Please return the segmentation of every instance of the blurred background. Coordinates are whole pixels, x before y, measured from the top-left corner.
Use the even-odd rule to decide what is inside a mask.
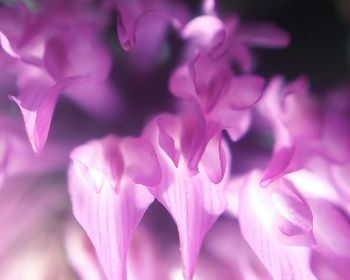
[[[309,0],[268,0],[264,1],[252,0],[225,0],[218,2],[223,10],[229,9],[236,12],[245,20],[253,21],[266,20],[274,22],[287,31],[291,36],[292,41],[288,48],[280,50],[256,50],[258,62],[257,68],[257,72],[269,76],[279,73],[284,74],[287,78],[292,79],[302,74],[307,75],[310,79],[311,83],[311,87],[314,92],[321,93],[337,85],[350,83],[350,0],[321,0],[317,1]]]

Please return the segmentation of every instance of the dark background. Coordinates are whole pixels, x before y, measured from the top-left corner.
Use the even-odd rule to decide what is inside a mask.
[[[257,72],[268,77],[280,73],[284,75],[290,80],[301,74],[306,74],[310,79],[311,83],[311,87],[314,92],[321,93],[330,89],[335,86],[347,84],[350,80],[350,41],[349,37],[350,33],[350,0],[283,0],[219,0],[217,2],[221,11],[230,10],[237,12],[243,20],[251,21],[266,20],[271,21],[276,23],[290,34],[292,39],[290,46],[283,50],[256,50],[258,62]]]

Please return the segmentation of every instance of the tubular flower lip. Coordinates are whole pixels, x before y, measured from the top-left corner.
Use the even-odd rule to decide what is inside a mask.
[[[163,175],[160,184],[153,188],[149,188],[152,193],[163,205],[169,212],[175,221],[178,229],[180,241],[180,245],[183,267],[183,272],[185,279],[193,279],[196,261],[199,254],[202,242],[207,232],[217,219],[226,209],[225,187],[229,170],[228,166],[229,158],[229,154],[227,149],[221,141],[220,137],[213,136],[204,146],[204,151],[198,162],[198,172],[193,174],[186,163],[186,159],[184,153],[186,146],[191,146],[186,142],[191,141],[190,135],[192,130],[181,130],[182,126],[181,121],[176,116],[168,115],[163,115],[154,119],[145,129],[143,135],[149,139],[155,147],[161,166]],[[167,141],[163,141],[166,134]],[[216,170],[216,166],[222,167]],[[189,121],[186,118],[182,121]]]
[[[95,248],[106,275],[110,279],[127,279],[126,263],[127,251],[132,233],[148,207],[154,199],[145,186],[157,184],[160,179],[160,167],[152,147],[147,140],[140,138],[128,138],[120,140],[112,135],[100,140],[95,140],[75,149],[71,154],[72,162],[69,172],[69,186],[73,207],[74,214],[87,233]],[[146,166],[135,158],[135,153],[141,153],[143,160],[147,161]]]

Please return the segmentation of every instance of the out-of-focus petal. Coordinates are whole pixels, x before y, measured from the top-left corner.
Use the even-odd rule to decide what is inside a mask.
[[[324,200],[312,199],[310,203],[311,208],[314,213],[314,233],[317,244],[314,249],[332,258],[338,258],[350,261],[350,253],[348,248],[350,248],[350,226],[348,218],[343,212],[334,205]]]
[[[178,67],[172,74],[169,81],[169,89],[171,93],[178,97],[186,97],[195,95],[195,90],[192,79],[191,78],[188,67],[185,65],[181,65],[183,66]]]
[[[283,79],[280,77],[276,77],[270,81],[265,91],[262,99],[258,106],[259,109],[262,115],[270,121],[274,131],[275,139],[272,158],[267,167],[263,175],[261,182],[261,186],[266,186],[273,180],[287,173],[291,167],[292,162],[295,151],[295,143],[292,135],[282,118],[282,102],[285,92],[283,88]]]
[[[219,109],[215,111],[215,117],[219,120],[223,127],[228,133],[229,136],[232,141],[237,141],[243,136],[244,136],[250,127],[252,119],[251,114],[248,110],[240,111],[233,110],[221,108],[219,111]]]
[[[19,59],[20,57],[20,55],[13,49],[9,40],[5,34],[4,33],[0,31],[0,45],[3,50],[9,55],[14,58]]]
[[[44,64],[49,74],[55,79],[59,79],[63,77],[67,61],[65,46],[61,41],[55,38],[51,38],[53,39],[48,40],[46,44],[45,51],[43,58]]]
[[[222,43],[224,39],[225,35],[225,28],[223,23],[218,17],[207,15],[197,17],[192,20],[183,28],[182,32],[182,36],[186,39],[191,39],[193,44],[197,45],[199,47],[209,50],[216,47]]]
[[[261,23],[257,24],[253,24],[244,26],[239,32],[238,37],[247,44],[258,47],[277,48],[283,48],[289,45],[290,39],[290,35],[275,25],[270,23]]]
[[[17,97],[11,97],[16,102],[20,109],[24,119],[26,131],[34,152],[39,153],[43,148],[46,142],[51,122],[52,117],[58,97],[62,90],[75,80],[75,78],[68,78],[51,86],[44,80],[43,82],[41,78],[27,81],[21,90],[21,94]]]
[[[1,230],[0,237],[2,241],[0,247],[0,270],[1,278],[6,279],[26,279],[29,275],[35,279],[70,279],[74,277],[68,264],[65,257],[61,236],[62,229],[65,225],[66,219],[70,217],[65,207],[66,201],[65,184],[60,180],[38,180],[37,177],[25,176],[8,179],[0,192],[0,204],[1,206],[0,217]]]
[[[214,14],[216,13],[215,8],[216,4],[216,0],[203,0],[202,3],[202,9],[204,14]]]
[[[4,137],[3,136],[0,140],[0,188],[7,174],[7,168],[9,160],[10,154],[10,145],[8,141],[9,140]]]
[[[71,222],[67,227],[65,235],[65,246],[69,261],[72,267],[82,280],[104,280],[105,277],[98,261],[95,250],[88,237],[81,227]]]
[[[117,13],[117,26],[118,34],[121,45],[125,50],[129,50],[133,48],[135,44],[136,40],[136,34],[141,24],[147,24],[147,17],[153,18],[157,17],[161,20],[161,24],[171,23],[174,27],[179,28],[180,24],[176,18],[172,14],[171,8],[175,8],[175,6],[168,3],[160,3],[157,1],[130,1],[128,2],[120,0],[115,0]]]
[[[309,258],[310,252],[308,248],[296,246],[287,245],[282,242],[274,230],[274,210],[271,205],[269,189],[260,188],[258,184],[259,176],[259,172],[255,172],[248,177],[241,190],[239,208],[239,221],[242,233],[244,237],[262,262],[274,278],[279,279],[316,279],[311,270],[309,264]],[[298,211],[298,209],[291,209],[287,211]]]
[[[213,259],[214,265],[217,263],[226,264],[230,269],[229,271],[225,271],[221,279],[229,280],[230,279],[255,280],[271,280],[271,276],[244,239],[240,231],[238,221],[234,219],[229,219],[225,217],[218,220],[209,233],[204,242],[204,249],[209,252]],[[207,273],[214,268],[209,264],[207,270],[202,269]],[[215,277],[209,278],[204,274],[202,279],[215,279]],[[199,266],[199,274],[201,268]],[[215,274],[216,270],[213,271]]]
[[[254,75],[243,75],[242,77],[234,77],[228,90],[228,97],[231,109],[240,110],[246,109],[256,104],[261,98],[263,93],[264,79],[258,76]]]
[[[313,199],[310,202],[311,209],[315,213],[314,218],[314,230],[316,242],[313,255],[313,269],[317,277],[322,280],[331,279],[346,279],[348,275],[348,269],[350,261],[350,254],[349,250],[350,246],[350,226],[348,218],[343,212],[334,205],[325,200]]]
[[[330,173],[335,190],[337,190],[342,198],[344,198],[348,201],[350,201],[350,187],[349,189],[350,183],[350,163],[347,164],[343,165],[332,164],[329,168],[330,172]]]
[[[262,177],[261,182],[261,186],[265,187],[271,182],[275,179],[283,175],[286,170],[291,163],[294,153],[294,146],[289,146],[283,147],[275,146],[275,150],[273,154],[272,158],[267,167]]]
[[[313,226],[313,216],[309,207],[301,196],[297,192],[293,184],[289,181],[283,178],[276,181],[269,187],[274,189],[271,194],[271,201],[276,213],[275,217],[276,223],[282,234],[286,236],[283,240],[287,243],[299,245],[310,245],[314,243],[314,240],[312,232]]]

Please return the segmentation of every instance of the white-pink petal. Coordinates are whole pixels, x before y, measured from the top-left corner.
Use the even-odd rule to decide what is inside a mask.
[[[242,233],[244,237],[262,262],[272,275],[274,279],[288,280],[309,279],[316,279],[311,271],[309,261],[310,252],[309,248],[284,244],[278,236],[275,230],[274,221],[274,213],[272,208],[268,199],[270,195],[267,193],[269,189],[259,188],[259,182],[260,172],[253,172],[246,180],[242,187],[239,206],[239,221]]]
[[[86,180],[86,177],[82,177],[79,169],[82,167],[73,163],[78,161],[79,156],[84,157],[87,149],[92,149],[93,151],[89,153],[93,157],[90,162],[95,158],[100,158],[100,166],[95,166],[94,169],[103,169],[107,168],[114,169],[113,158],[109,152],[110,148],[104,149],[107,142],[103,141],[97,142],[87,143],[83,148],[79,147],[73,152],[74,160],[69,170],[69,189],[73,207],[73,212],[76,218],[86,231],[94,246],[105,273],[108,279],[112,279],[123,280],[127,279],[126,260],[128,247],[132,233],[135,228],[140,221],[144,213],[154,198],[144,186],[137,185],[126,176],[124,176],[118,187],[107,184],[115,184],[115,180],[104,180],[103,185],[98,192],[91,184],[92,180]],[[91,171],[84,174],[95,174]],[[102,145],[102,148],[97,148],[97,145]],[[88,164],[85,168],[89,168]]]
[[[181,159],[178,168],[171,168],[167,167],[167,173],[172,173],[172,175],[168,174],[168,181],[164,182],[165,186],[159,187],[156,191],[157,199],[164,205],[171,214],[177,225],[179,233],[181,254],[183,263],[184,277],[188,280],[193,278],[197,258],[204,238],[207,232],[226,208],[226,198],[223,184],[219,185],[213,184],[207,176],[202,173],[192,176],[188,171],[185,163]]]
[[[204,150],[204,159],[201,154],[198,160],[198,172],[194,174],[189,167],[183,154],[182,153],[176,166],[163,147],[159,145],[160,136],[162,135],[161,130],[165,128],[168,136],[172,138],[174,146],[170,150],[184,148],[180,141],[180,136],[187,132],[177,130],[169,121],[162,121],[162,129],[160,128],[159,122],[168,118],[176,121],[175,116],[164,115],[156,119],[147,126],[144,133],[154,144],[162,169],[162,180],[160,184],[149,189],[170,213],[175,221],[179,234],[184,277],[187,280],[193,279],[197,258],[204,238],[207,232],[217,219],[226,210],[226,188],[227,178],[229,174],[229,162],[230,155],[226,146],[222,145],[220,138],[213,138],[213,142],[209,143],[209,149],[205,143]],[[211,160],[212,167],[208,166]],[[202,149],[198,145],[197,149]]]
[[[186,39],[191,39],[196,44],[201,47],[208,49],[214,47],[223,42],[225,35],[225,28],[223,22],[218,18],[214,16],[207,15],[203,15],[195,18],[188,23],[182,30],[182,36]]]

